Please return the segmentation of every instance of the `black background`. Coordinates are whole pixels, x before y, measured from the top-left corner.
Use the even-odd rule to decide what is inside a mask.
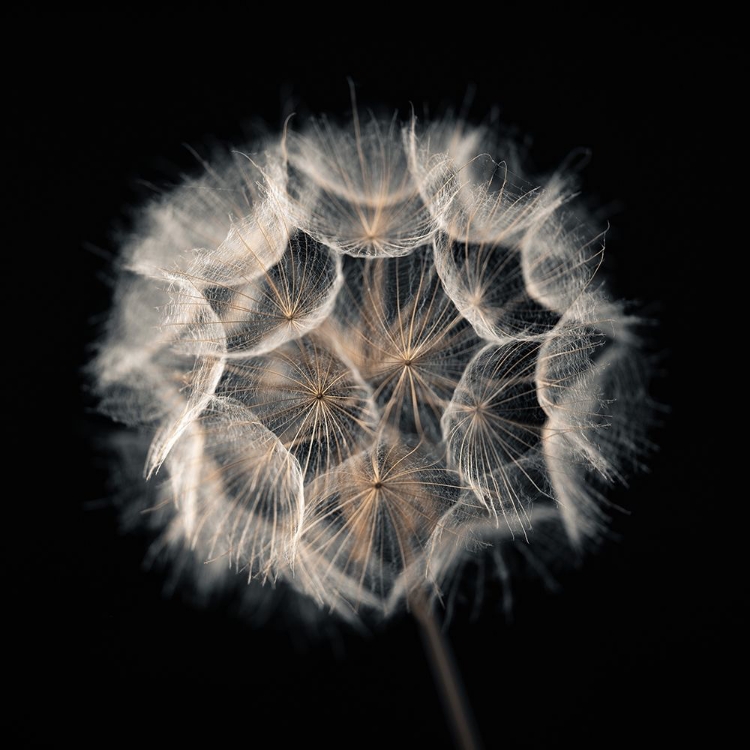
[[[80,372],[109,298],[108,279],[116,227],[128,227],[131,210],[151,193],[142,183],[166,184],[196,163],[183,144],[206,147],[212,140],[239,142],[258,121],[275,130],[289,111],[346,114],[350,107],[347,77],[354,79],[360,108],[378,105],[404,113],[459,106],[473,89],[468,118],[476,122],[498,107],[503,122],[529,137],[531,163],[541,171],[552,169],[579,146],[592,155],[581,176],[582,192],[611,222],[606,263],[618,294],[635,300],[658,321],[652,339],[664,372],[653,393],[669,407],[648,472],[613,494],[632,514],[615,521],[622,540],[564,579],[563,593],[552,594],[536,581],[518,582],[514,621],[504,621],[499,593],[491,588],[477,619],[460,607],[448,631],[487,748],[624,747],[636,742],[719,742],[734,713],[726,680],[733,669],[730,633],[738,617],[739,592],[731,576],[738,494],[720,489],[722,448],[711,415],[728,410],[714,386],[725,363],[708,333],[729,315],[718,285],[724,271],[720,227],[736,220],[720,214],[715,200],[731,190],[727,167],[738,150],[732,92],[740,50],[732,35],[700,24],[654,28],[623,18],[600,20],[591,28],[573,16],[540,31],[537,22],[482,23],[461,37],[447,19],[435,32],[321,35],[239,14],[209,20],[203,15],[162,22],[119,15],[43,15],[33,23],[14,17],[9,24],[33,52],[10,59],[7,193],[19,200],[8,215],[19,236],[8,245],[32,279],[42,275],[53,291],[42,297],[36,284],[22,284],[23,311],[45,321],[23,340],[33,345],[28,368],[41,377],[47,429],[34,419],[35,461],[22,499],[35,539],[18,533],[22,553],[9,555],[8,570],[34,616],[11,660],[21,662],[9,728],[20,737],[90,741],[207,740],[265,747],[451,747],[416,627],[406,616],[366,636],[340,628],[321,636],[279,616],[262,625],[244,623],[226,599],[202,610],[183,596],[163,599],[161,572],[142,570],[148,535],[119,535],[115,511],[107,505],[106,421],[91,412]],[[26,374],[10,388],[28,393]]]

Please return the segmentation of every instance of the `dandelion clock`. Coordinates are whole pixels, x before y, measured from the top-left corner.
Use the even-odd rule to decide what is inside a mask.
[[[489,553],[500,581],[507,581],[506,550],[520,549],[540,566],[577,561],[596,549],[608,528],[607,487],[632,471],[642,451],[648,408],[635,321],[627,307],[610,297],[602,281],[604,231],[583,221],[568,177],[558,172],[538,185],[523,178],[512,148],[487,129],[452,119],[426,122],[355,115],[348,121],[290,119],[280,133],[205,163],[202,175],[160,196],[144,208],[138,226],[123,246],[113,310],[91,369],[102,412],[135,429],[148,447],[143,468],[160,545],[180,566],[190,559],[203,587],[219,586],[225,578],[244,577],[253,593],[286,587],[323,615],[368,626],[398,613],[411,612],[421,624],[460,747],[479,746],[438,621],[466,564]]]

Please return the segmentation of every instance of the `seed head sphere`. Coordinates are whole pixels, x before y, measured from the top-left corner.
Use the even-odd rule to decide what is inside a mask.
[[[562,559],[596,546],[607,526],[606,485],[625,473],[642,446],[646,402],[633,320],[606,292],[598,274],[603,254],[603,234],[589,228],[572,208],[571,184],[561,173],[534,187],[506,162],[512,150],[483,128],[448,119],[429,124],[356,117],[342,127],[319,118],[206,166],[205,173],[145,207],[137,231],[127,239],[111,318],[93,366],[102,411],[145,432],[150,442],[144,474],[159,487],[164,544],[209,565],[216,579],[238,572],[267,584],[282,580],[326,609],[349,618],[388,616],[417,597],[438,595],[470,556],[512,543],[540,550]]]

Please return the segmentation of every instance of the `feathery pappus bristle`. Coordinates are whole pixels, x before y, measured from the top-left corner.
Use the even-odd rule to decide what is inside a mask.
[[[632,319],[606,295],[601,277],[603,233],[589,228],[571,211],[572,191],[562,174],[536,187],[506,166],[513,144],[501,144],[485,129],[448,119],[427,125],[355,116],[347,126],[318,119],[264,142],[261,157],[236,156],[205,168],[205,176],[178,188],[145,208],[139,230],[125,242],[113,312],[92,368],[102,411],[144,432],[150,442],[143,474],[159,487],[160,502],[171,510],[163,520],[165,545],[220,571],[210,581],[239,572],[264,583],[284,583],[324,608],[351,619],[386,616],[423,597],[438,597],[465,563],[491,549],[503,577],[503,550],[514,544],[540,560],[572,558],[597,544],[608,525],[606,486],[625,476],[644,449],[648,415],[643,362]]]

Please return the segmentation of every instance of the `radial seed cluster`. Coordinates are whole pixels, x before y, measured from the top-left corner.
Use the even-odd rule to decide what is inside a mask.
[[[594,279],[602,258],[603,238],[589,232],[567,208],[570,196],[560,176],[537,189],[482,151],[499,148],[486,131],[449,120],[428,126],[357,118],[343,127],[321,119],[262,144],[255,153],[236,153],[146,208],[138,232],[127,240],[113,315],[94,366],[103,410],[121,421],[144,428],[150,439],[145,475],[159,484],[162,503],[172,508],[165,521],[164,540],[222,572],[238,571],[265,582],[285,581],[323,606],[345,615],[386,615],[416,596],[437,594],[466,558],[488,544],[533,543],[535,528],[551,524],[565,532],[572,551],[591,546],[607,525],[600,485],[619,476],[639,444],[639,392],[629,321]]]

